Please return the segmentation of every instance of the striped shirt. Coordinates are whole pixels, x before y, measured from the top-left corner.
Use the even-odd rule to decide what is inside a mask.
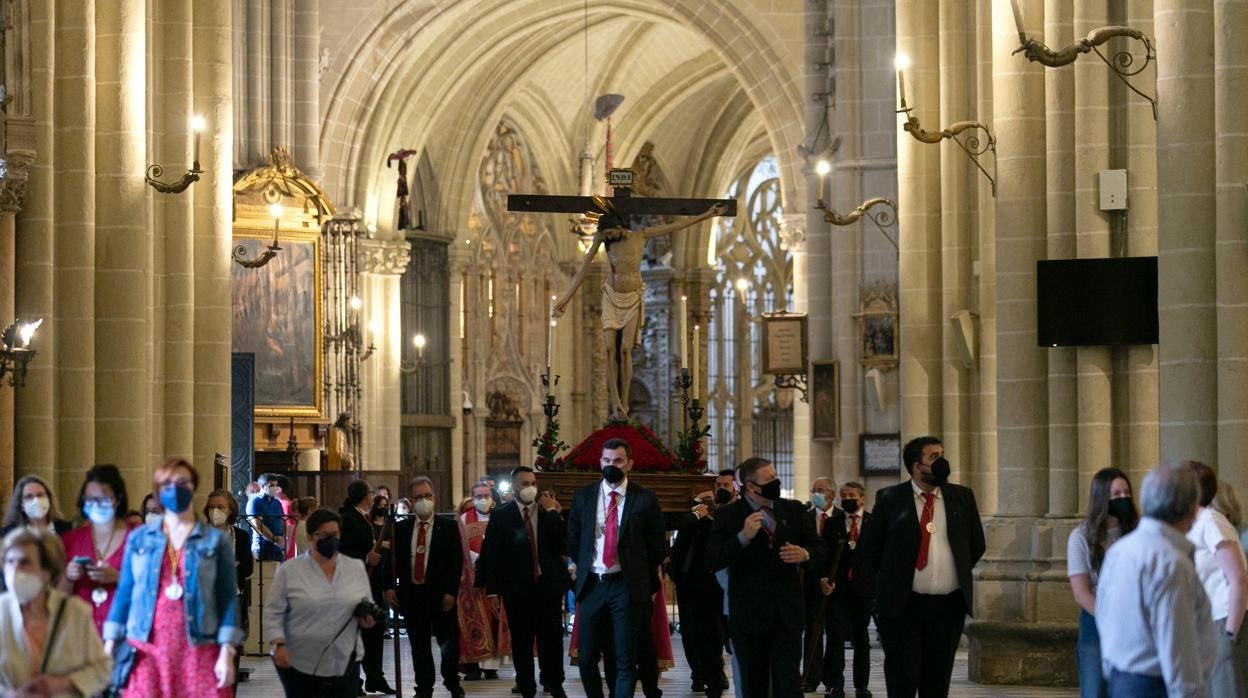
[[[1216,629],[1211,620],[1210,605],[1195,569],[1192,544],[1175,528],[1151,517],[1144,517],[1134,531],[1121,539],[1109,549],[1101,569],[1096,598],[1096,620],[1101,642],[1103,670],[1107,677],[1112,671],[1163,678],[1170,697],[1205,697],[1212,663],[1216,655]]]

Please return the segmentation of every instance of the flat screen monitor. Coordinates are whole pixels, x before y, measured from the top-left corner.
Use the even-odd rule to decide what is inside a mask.
[[[1040,346],[1143,345],[1158,343],[1157,257],[1111,258],[1037,261],[1037,339]]]

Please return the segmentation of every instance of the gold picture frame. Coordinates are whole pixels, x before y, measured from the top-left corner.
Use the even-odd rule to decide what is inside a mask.
[[[895,293],[890,288],[876,287],[871,289],[864,290],[859,312],[855,314],[859,324],[859,341],[860,363],[865,369],[878,368],[882,371],[887,371],[899,366],[899,311]]]
[[[231,263],[232,343],[234,352],[250,352],[256,355],[255,414],[257,418],[298,418],[323,419],[323,324],[320,232],[282,229],[281,250],[265,267],[251,269]],[[253,256],[273,239],[273,229],[235,227],[232,244],[245,246],[247,256]]]
[[[762,338],[761,345],[762,373],[772,375],[806,375],[809,362],[808,353],[807,315],[798,313],[782,312],[762,314]]]

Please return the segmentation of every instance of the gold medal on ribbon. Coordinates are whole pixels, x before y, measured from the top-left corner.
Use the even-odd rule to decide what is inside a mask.
[[[929,521],[926,525],[926,529],[927,533],[932,534],[936,533],[936,526],[934,522]]]
[[[97,606],[101,606],[107,601],[108,593],[103,587],[96,587],[92,589],[91,596],[92,602]]]
[[[184,595],[184,588],[179,582],[174,581],[165,587],[164,593],[167,598],[171,600],[179,600]]]
[[[416,552],[418,554],[424,554],[426,551],[426,546],[422,545],[418,546],[417,545]]]
[[[850,540],[848,543],[848,547],[853,551],[856,547],[856,541]]]

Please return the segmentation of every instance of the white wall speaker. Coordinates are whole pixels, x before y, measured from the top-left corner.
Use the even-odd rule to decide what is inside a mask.
[[[872,368],[865,372],[864,377],[865,384],[868,401],[872,409],[878,412],[883,412],[885,405],[885,398],[882,373],[879,368]]]
[[[978,340],[977,315],[966,309],[956,311],[949,319],[954,342],[961,357],[961,362],[964,368],[974,368],[977,360]]]

